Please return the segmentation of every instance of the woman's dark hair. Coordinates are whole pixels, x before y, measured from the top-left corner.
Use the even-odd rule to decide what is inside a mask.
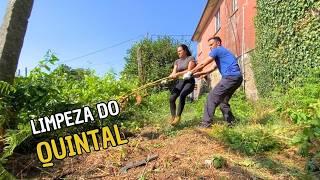
[[[182,44],[177,47],[181,47],[185,52],[186,50],[186,55],[189,56],[191,56],[192,55],[187,45],[183,44]]]

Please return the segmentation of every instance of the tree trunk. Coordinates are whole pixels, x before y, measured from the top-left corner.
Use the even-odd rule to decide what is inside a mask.
[[[12,84],[15,76],[16,68],[17,70],[18,61],[22,47],[24,39],[25,34],[27,29],[28,21],[31,13],[34,0],[9,0],[8,5],[4,19],[0,31],[0,81],[4,81]]]

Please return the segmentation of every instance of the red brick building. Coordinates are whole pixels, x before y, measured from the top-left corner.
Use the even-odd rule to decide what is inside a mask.
[[[255,45],[254,17],[256,13],[256,0],[208,0],[201,18],[193,35],[192,40],[198,42],[197,49],[197,58],[199,62],[208,56],[210,50],[208,46],[208,38],[214,36],[219,36],[222,40],[222,45],[233,52],[239,61],[244,78],[243,88],[248,98],[253,100],[257,99],[257,93],[250,61],[251,58],[250,53],[254,49]],[[210,75],[211,82],[211,86],[213,86],[219,81],[220,77],[219,73],[216,71]],[[200,84],[198,80],[198,88]]]

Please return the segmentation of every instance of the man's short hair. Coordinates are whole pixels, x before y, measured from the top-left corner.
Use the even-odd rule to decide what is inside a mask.
[[[209,38],[208,41],[212,40],[212,39],[216,41],[216,42],[220,42],[221,45],[222,41],[220,37],[216,36],[213,37]]]

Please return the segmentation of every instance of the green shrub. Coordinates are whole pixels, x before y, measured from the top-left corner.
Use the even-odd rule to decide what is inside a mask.
[[[225,166],[226,166],[226,160],[221,156],[214,156],[212,159],[213,164],[214,168],[219,169]]]
[[[245,94],[242,92],[244,91],[238,90],[233,96],[230,101],[230,106],[231,104],[232,111],[236,119],[240,121],[240,123],[248,123],[250,120],[255,111],[254,106],[254,104],[246,99]],[[216,111],[220,111],[220,109],[218,107]]]
[[[233,149],[241,152],[246,154],[247,155],[253,155],[264,152],[272,150],[278,147],[279,147],[279,143],[267,132],[261,128],[259,127],[248,127],[238,126],[232,129],[228,128],[224,128],[220,136],[221,139],[228,145]]]
[[[0,81],[0,98],[4,96],[8,95],[16,90],[15,89],[13,86],[6,82],[2,81]]]
[[[10,123],[9,118],[10,120],[12,112],[11,114],[12,107],[8,101],[8,96],[9,98],[10,94],[14,93],[16,90],[13,86],[3,81],[0,81],[0,128],[5,128],[10,127]]]
[[[104,77],[98,77],[93,71],[82,69],[72,69],[68,66],[62,65],[51,71],[50,66],[59,60],[53,53],[49,52],[47,54],[37,67],[31,71],[29,77],[19,77],[15,79],[14,87],[16,91],[5,97],[5,107],[3,102],[0,102],[0,110],[10,108],[15,114],[17,125],[12,127],[6,131],[6,145],[5,150],[2,154],[2,159],[10,155],[17,146],[27,139],[27,141],[33,141],[33,138],[28,138],[31,134],[30,125],[29,120],[35,119],[53,114],[87,106],[94,107],[96,103],[116,99],[125,93],[136,87],[136,80],[128,81],[117,80],[112,72],[107,73]],[[89,123],[84,126],[80,126],[63,129],[41,135],[41,138],[59,136],[72,133],[75,133],[106,125],[118,123],[125,118],[121,117],[111,117],[106,120],[102,121],[97,120],[93,123]],[[7,119],[3,120],[12,125],[12,120]],[[132,103],[131,99],[128,105]]]
[[[276,95],[273,97],[273,101],[280,115],[279,117],[281,118],[290,120],[291,122],[300,126],[301,127],[294,137],[292,141],[293,144],[299,145],[300,149],[300,153],[305,156],[320,153],[320,151],[315,149],[320,149],[319,145],[320,133],[320,77],[320,70],[313,72],[311,77],[304,79],[306,85],[299,87],[290,87],[285,95]],[[310,150],[313,150],[311,154]]]
[[[126,63],[124,69],[121,73],[121,77],[124,79],[131,80],[131,77],[138,78],[138,55],[137,53],[139,47],[140,53],[141,63],[143,66],[142,71],[142,79],[144,79],[144,82],[151,82],[158,79],[168,76],[171,72],[173,67],[174,61],[179,58],[177,57],[176,49],[179,44],[179,42],[167,36],[168,37],[163,37],[156,39],[145,38],[140,41],[132,46],[127,52],[127,56],[125,57]]]

